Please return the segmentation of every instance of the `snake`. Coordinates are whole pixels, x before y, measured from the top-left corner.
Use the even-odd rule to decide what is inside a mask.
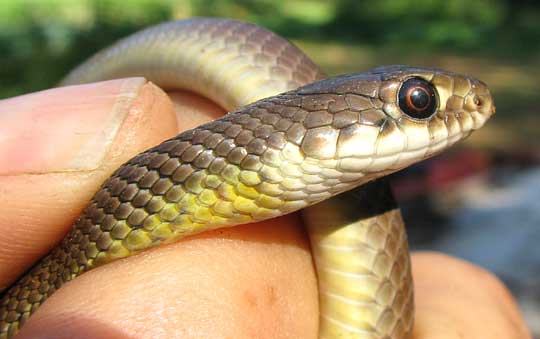
[[[319,290],[319,338],[389,338],[400,339],[410,337],[414,320],[413,284],[405,226],[398,207],[383,177],[443,151],[481,127],[496,110],[487,84],[472,77],[438,69],[397,65],[381,66],[365,72],[329,77],[294,44],[268,30],[250,23],[220,18],[194,18],[168,22],[147,28],[123,39],[96,54],[69,73],[60,85],[71,85],[141,75],[166,90],[183,89],[205,96],[230,112],[221,118],[184,132],[132,158],[115,171],[102,185],[60,243],[0,295],[0,338],[12,338],[36,310],[60,287],[88,270],[200,232],[264,220],[301,210],[311,243]]]

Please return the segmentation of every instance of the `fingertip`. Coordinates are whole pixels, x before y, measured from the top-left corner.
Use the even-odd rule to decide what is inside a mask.
[[[171,103],[166,94],[143,78],[129,78],[98,83],[58,88],[0,101],[0,184],[0,202],[4,210],[0,216],[0,287],[6,286],[37,259],[42,256],[60,239],[100,185],[117,167],[134,155],[177,133],[176,122]]]
[[[422,252],[412,254],[412,267],[415,291],[416,318],[413,337],[417,339],[430,338],[454,338],[466,332],[468,338],[489,338],[498,337],[512,339],[530,338],[530,334],[517,305],[511,294],[504,284],[492,273],[478,266],[458,258],[435,252]]]
[[[153,103],[155,100],[149,99],[147,94],[152,86],[142,78],[131,78],[97,83],[57,88],[16,97],[0,102],[0,125],[2,130],[0,146],[0,175],[44,174],[63,172],[92,171],[104,165],[104,158],[123,129],[124,122],[132,116],[136,116],[140,107]]]

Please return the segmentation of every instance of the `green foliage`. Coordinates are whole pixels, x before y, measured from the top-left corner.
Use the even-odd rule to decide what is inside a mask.
[[[138,28],[171,18],[172,1],[132,0],[129,7],[124,2],[108,0],[93,1],[89,0],[70,1],[66,0],[21,0],[0,0],[0,62],[3,66],[0,72],[2,83],[0,87],[0,97],[7,97],[22,93],[53,86],[67,70],[87,56],[115,40],[132,32]]]
[[[539,40],[540,32],[540,3],[534,1],[486,0],[384,0],[373,1],[341,0],[328,1],[318,0],[290,0],[284,1],[261,0],[257,1],[235,0],[201,0],[192,2],[193,14],[201,15],[229,16],[259,23],[286,36],[305,39],[334,40],[365,43],[378,46],[392,46],[400,50],[403,46],[419,48],[425,50],[457,50],[463,52],[476,52],[480,51],[501,53],[506,50],[519,51],[523,57],[531,53],[537,53],[540,47],[538,43],[529,44],[522,37]]]
[[[121,37],[148,25],[167,20],[192,16],[222,16],[256,22],[289,38],[310,41],[321,46],[336,43],[370,48],[378,53],[409,55],[450,52],[456,54],[486,58],[505,57],[527,61],[538,57],[540,49],[540,3],[532,1],[488,0],[386,0],[370,1],[348,0],[144,0],[117,1],[110,0],[0,0],[0,79],[0,98],[53,86],[70,68],[96,51]],[[332,69],[340,70],[339,65],[333,65]]]

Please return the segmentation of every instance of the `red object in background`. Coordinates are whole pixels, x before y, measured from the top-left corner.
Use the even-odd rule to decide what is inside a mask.
[[[427,164],[426,188],[430,192],[438,190],[450,184],[476,174],[484,172],[489,168],[490,162],[490,158],[486,153],[474,150],[463,150],[456,153],[447,155],[436,159],[433,161]]]

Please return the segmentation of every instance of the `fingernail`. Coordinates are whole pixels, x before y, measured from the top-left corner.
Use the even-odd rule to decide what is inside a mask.
[[[120,129],[140,89],[147,81],[142,78],[130,78],[99,83],[53,89],[17,97],[0,101],[0,175],[19,174],[36,174],[56,172],[93,170],[98,168]]]

